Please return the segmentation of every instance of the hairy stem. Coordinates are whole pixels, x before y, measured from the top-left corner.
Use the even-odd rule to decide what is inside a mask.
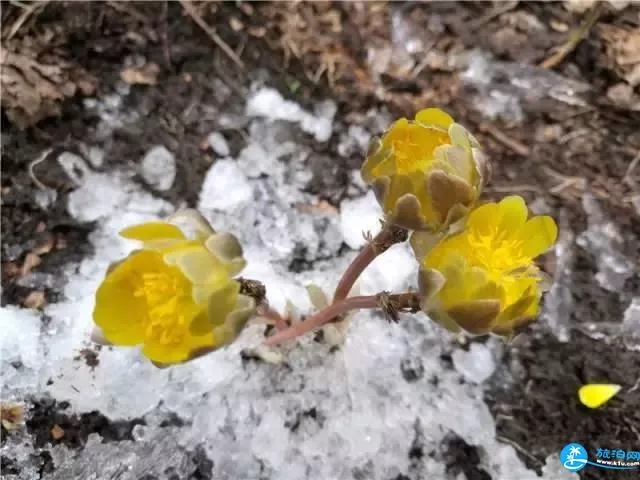
[[[392,295],[385,292],[372,296],[356,296],[338,301],[305,320],[277,333],[266,340],[266,345],[275,345],[298,337],[312,331],[329,322],[334,318],[341,316],[350,311],[360,309],[381,308],[391,320],[397,321],[399,312],[404,311],[415,312],[420,309],[420,300],[418,295],[411,292]]]
[[[392,245],[406,241],[408,234],[407,229],[383,222],[383,227],[379,234],[369,242],[360,252],[346,270],[343,275],[337,286],[334,294],[333,303],[339,302],[347,297],[353,286],[356,281],[369,264],[379,255],[389,249]]]

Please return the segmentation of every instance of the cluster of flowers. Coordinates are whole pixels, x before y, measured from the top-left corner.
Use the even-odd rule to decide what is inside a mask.
[[[489,180],[491,169],[476,140],[468,131],[440,109],[430,108],[419,112],[412,121],[403,118],[395,122],[380,139],[375,141],[362,167],[362,177],[373,189],[385,215],[383,231],[366,247],[343,277],[332,302],[326,302],[325,314],[320,313],[296,326],[280,325],[283,330],[275,335],[279,341],[294,336],[340,317],[353,308],[382,308],[393,317],[399,311],[420,309],[449,330],[480,334],[493,333],[509,337],[516,328],[537,317],[543,288],[543,274],[533,261],[553,245],[557,237],[557,226],[548,215],[529,218],[527,205],[520,196],[510,196],[497,203],[479,201],[480,194]],[[94,338],[108,344],[131,346],[142,345],[142,353],[158,365],[181,363],[233,342],[264,300],[264,290],[247,288],[247,280],[235,278],[244,266],[241,246],[232,234],[215,232],[196,211],[182,211],[164,222],[151,222],[125,229],[121,234],[126,238],[142,241],[142,247],[111,268],[97,291],[94,318],[97,328]],[[375,297],[346,298],[357,277],[370,261],[394,243],[406,240],[409,232],[412,247],[420,266],[418,282],[420,291],[391,296],[385,292]],[[189,236],[175,224],[174,220],[186,220],[195,234]]]

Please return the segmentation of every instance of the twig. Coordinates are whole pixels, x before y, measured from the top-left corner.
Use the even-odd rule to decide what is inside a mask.
[[[501,143],[509,148],[516,153],[522,156],[526,157],[530,155],[530,148],[516,140],[511,138],[504,133],[496,127],[492,125],[488,124],[480,124],[479,126],[480,130],[484,132],[489,134]]]
[[[625,182],[631,178],[631,175],[633,171],[640,162],[640,151],[639,151],[630,163],[622,179],[623,182]]]
[[[537,193],[542,193],[542,189],[534,185],[528,184],[521,184],[517,185],[493,185],[485,187],[484,191],[488,192],[503,193],[508,192],[512,192],[527,191]]]
[[[34,171],[34,167],[46,160],[49,155],[54,149],[50,148],[42,152],[36,159],[29,163],[28,168],[28,172],[29,176],[34,183],[41,189],[46,191],[51,189],[43,184],[36,176]]]
[[[506,2],[493,8],[493,9],[486,14],[478,18],[474,21],[470,22],[469,27],[472,31],[476,30],[483,26],[495,18],[516,8],[519,2],[518,0],[511,2]]]
[[[541,464],[544,463],[528,451],[523,447],[514,441],[510,439],[500,435],[496,435],[496,441],[510,445],[519,452],[526,456],[537,464]]]
[[[39,9],[41,9],[45,7],[49,0],[42,2],[34,2],[28,6],[24,6],[20,5],[20,8],[23,8],[23,11],[19,18],[12,25],[7,37],[7,40],[10,40],[18,31],[22,26],[29,18],[32,15]]]
[[[165,0],[163,7],[163,12],[162,14],[164,27],[162,32],[163,44],[163,51],[166,64],[169,69],[171,66],[171,52],[169,43],[168,38],[168,0]]]
[[[575,49],[583,39],[587,37],[591,29],[602,13],[604,2],[600,2],[590,11],[581,25],[570,33],[566,42],[551,56],[539,64],[540,67],[550,69],[558,65],[565,59],[567,55],[574,51]]]
[[[241,68],[244,68],[244,63],[227,43],[220,37],[217,34],[202,18],[197,12],[193,6],[190,0],[181,0],[183,7],[187,13],[202,30],[226,53],[229,58]]]
[[[150,25],[150,20],[144,15],[134,8],[130,2],[110,1],[106,4],[118,12],[126,13],[137,20],[147,25]]]

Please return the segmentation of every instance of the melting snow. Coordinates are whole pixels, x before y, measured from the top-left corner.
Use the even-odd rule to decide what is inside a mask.
[[[87,168],[69,199],[68,211],[79,221],[98,221],[90,238],[96,254],[65,270],[64,300],[46,307],[43,315],[11,306],[3,308],[0,317],[1,384],[4,398],[20,400],[31,394],[69,401],[76,412],[98,411],[113,419],[143,418],[147,426],[136,428],[133,441],[107,442],[93,433],[84,448],[72,451],[59,445],[50,449],[56,469],[42,478],[61,480],[76,478],[115,478],[131,480],[174,473],[179,478],[189,478],[204,460],[217,480],[352,478],[365,472],[368,479],[389,479],[410,473],[411,478],[446,479],[445,465],[427,456],[410,466],[409,452],[415,440],[423,443],[425,451],[438,450],[450,430],[480,449],[482,467],[495,479],[538,479],[518,458],[514,449],[497,441],[494,420],[482,398],[481,383],[495,367],[488,346],[473,346],[469,353],[454,355],[456,366],[470,382],[460,382],[460,372],[442,367],[438,356],[452,350],[450,335],[421,315],[405,315],[399,324],[390,324],[375,313],[359,312],[351,322],[345,344],[336,351],[307,337],[285,349],[287,365],[274,365],[241,360],[240,349],[260,343],[261,326],[250,326],[235,345],[187,364],[164,370],[155,369],[134,349],[102,348],[95,371],[74,358],[87,346],[95,291],[109,264],[130,252],[136,245],[116,236],[122,227],[169,214],[174,207],[144,191],[131,180],[132,172],[94,173]],[[324,142],[331,133],[331,109],[325,105],[319,118],[265,88],[250,99],[247,111],[260,118],[253,119],[248,144],[238,158],[215,161],[204,180],[198,205],[219,229],[232,229],[244,244],[248,265],[243,275],[266,283],[270,302],[281,311],[289,299],[304,313],[311,308],[303,286],[312,281],[326,288],[334,286],[354,252],[338,256],[343,239],[353,248],[359,248],[361,232],[378,228],[377,211],[371,195],[341,204],[341,216],[297,210],[296,205],[317,205],[317,197],[301,192],[307,179],[299,173],[308,148],[291,142],[286,145],[274,135],[282,130],[276,119],[292,120]],[[361,279],[361,289],[366,293],[412,287],[417,266],[406,245],[397,245],[375,261]],[[37,459],[30,436],[23,432],[2,445],[2,453],[19,461],[19,480],[39,479]],[[549,479],[576,478],[560,469],[557,457],[548,458],[543,477]],[[401,365],[418,357],[423,375],[409,382],[402,376]],[[185,421],[183,426],[161,426],[171,411]],[[416,435],[416,425],[422,425],[422,435]],[[293,268],[294,262],[303,262],[303,268]]]

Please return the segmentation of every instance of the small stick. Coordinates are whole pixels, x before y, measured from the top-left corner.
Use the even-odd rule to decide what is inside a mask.
[[[489,124],[481,124],[479,126],[480,130],[484,132],[489,134],[501,143],[509,148],[519,155],[526,157],[530,155],[530,149],[523,144],[511,138],[501,131],[495,127]]]
[[[244,63],[227,43],[220,37],[217,34],[202,18],[197,12],[193,6],[190,0],[181,0],[183,7],[187,13],[204,32],[226,53],[229,58],[241,68],[244,68]]]
[[[625,182],[631,178],[631,175],[633,171],[640,162],[640,150],[630,163],[622,179],[623,182]]]
[[[600,2],[589,13],[582,24],[578,28],[571,32],[566,42],[552,55],[539,64],[540,67],[550,69],[560,64],[570,53],[574,51],[581,41],[587,37],[591,29],[602,13],[604,2]]]

